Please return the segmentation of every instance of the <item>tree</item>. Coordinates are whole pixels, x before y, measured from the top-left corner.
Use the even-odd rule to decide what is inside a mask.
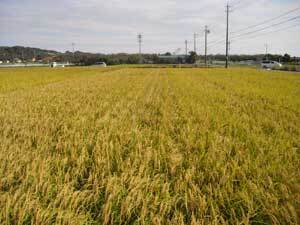
[[[155,54],[155,56],[154,54],[152,59],[154,64],[158,64],[160,60],[158,55]]]
[[[140,56],[135,54],[136,55],[129,55],[127,60],[127,64],[138,64],[140,60]]]
[[[283,62],[290,62],[291,60],[291,56],[290,55],[286,53],[286,55],[285,53],[282,59]]]
[[[196,62],[197,58],[197,53],[193,51],[192,50],[189,54],[189,56],[187,58],[187,63],[194,64]]]

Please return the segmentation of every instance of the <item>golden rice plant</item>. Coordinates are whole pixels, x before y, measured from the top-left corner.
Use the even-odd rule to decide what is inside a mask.
[[[127,68],[118,67],[103,69],[94,68],[36,69],[0,69],[0,224],[203,224],[299,224],[300,204],[300,128],[300,76],[295,74],[262,72],[254,69],[217,69]]]

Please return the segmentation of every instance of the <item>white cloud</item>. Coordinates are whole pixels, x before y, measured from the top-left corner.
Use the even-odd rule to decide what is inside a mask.
[[[161,52],[172,51],[178,48],[184,49],[184,40],[189,39],[190,50],[194,31],[199,33],[198,44],[198,52],[203,53],[203,26],[208,25],[212,32],[209,36],[209,41],[220,40],[225,36],[225,0],[191,0],[187,1],[171,0],[112,0],[108,1],[98,0],[63,0],[59,1],[33,0],[22,1],[14,0],[0,0],[0,45],[25,45],[64,51],[70,49],[70,43],[75,42],[78,49],[85,51],[110,53],[111,52],[137,52],[137,33],[141,32],[144,36],[143,50],[147,52]],[[232,40],[231,53],[262,53],[265,42],[269,44],[271,52],[278,53],[288,52],[294,55],[300,55],[300,23],[300,19],[268,30],[278,29],[298,23],[299,26],[292,29],[247,40]],[[300,7],[299,0],[280,1],[276,0],[261,0],[255,1],[243,0],[230,15],[230,31],[237,30],[279,15],[294,8]],[[224,42],[221,44],[213,46],[208,50],[212,53],[224,53]],[[300,14],[300,10],[285,17],[289,18]],[[232,0],[234,4],[238,0]]]

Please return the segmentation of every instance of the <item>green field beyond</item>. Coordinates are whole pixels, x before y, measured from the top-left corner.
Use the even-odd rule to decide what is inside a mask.
[[[110,67],[106,68],[12,69],[0,69],[0,224],[157,224],[300,224],[300,75],[281,72],[266,72],[253,69],[158,69]]]

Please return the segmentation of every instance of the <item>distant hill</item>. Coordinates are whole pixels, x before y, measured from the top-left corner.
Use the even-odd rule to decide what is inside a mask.
[[[20,59],[27,60],[31,60],[32,58],[41,59],[48,57],[51,57],[61,55],[62,53],[55,51],[36,48],[27,47],[19,46],[8,47],[6,46],[0,46],[0,60],[11,60],[11,61],[17,58]]]
[[[91,53],[78,51],[72,52],[68,51],[64,52],[64,53],[52,50],[48,50],[37,48],[18,46],[9,47],[7,46],[0,46],[0,61],[21,62],[32,62],[34,57],[35,61],[41,61],[45,63],[54,62],[71,62],[82,65],[91,65],[97,62],[105,62],[110,65],[123,64],[135,64],[139,63],[139,56],[136,54],[128,54],[124,53],[114,54],[107,55],[99,53]],[[144,54],[144,58],[148,60],[152,60],[153,54]]]

